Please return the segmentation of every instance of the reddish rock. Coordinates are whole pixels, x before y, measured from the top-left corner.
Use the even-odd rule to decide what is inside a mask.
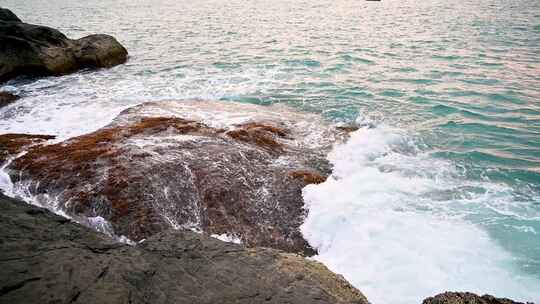
[[[289,176],[295,179],[301,179],[307,184],[318,184],[322,183],[326,181],[326,177],[321,175],[317,172],[303,170],[299,170],[297,171],[293,171],[289,173]]]
[[[329,172],[325,157],[335,134],[342,136],[322,121],[309,116],[298,121],[301,116],[266,107],[230,103],[194,102],[147,103],[124,111],[109,125],[95,132],[52,145],[35,147],[22,157],[14,161],[10,167],[12,179],[20,185],[30,185],[27,190],[46,206],[50,197],[56,197],[60,203],[57,207],[71,215],[101,216],[110,222],[116,234],[127,236],[133,240],[140,240],[170,227],[201,230],[213,234],[230,234],[239,238],[248,246],[264,246],[308,254],[315,253],[298,230],[305,216],[301,191],[306,184],[323,182]]]
[[[39,143],[47,140],[54,139],[54,136],[44,135],[15,134],[2,134],[0,137],[0,164],[2,164],[9,156],[13,156],[23,151],[25,147]]]

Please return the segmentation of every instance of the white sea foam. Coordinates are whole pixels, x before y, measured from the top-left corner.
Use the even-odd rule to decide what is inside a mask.
[[[480,185],[460,179],[451,164],[430,157],[419,152],[412,141],[400,130],[382,126],[373,127],[368,124],[354,133],[347,143],[334,148],[328,157],[334,166],[334,174],[323,184],[307,186],[304,190],[304,198],[310,213],[301,228],[307,240],[320,251],[316,258],[334,271],[343,275],[375,304],[420,303],[423,298],[445,291],[469,291],[482,294],[487,293],[521,300],[540,301],[540,281],[522,274],[515,268],[512,255],[499,246],[485,231],[466,220],[467,208],[454,207],[468,204],[483,205],[492,200],[509,199],[505,188],[496,184]],[[480,186],[487,190],[478,192],[463,190]]]
[[[211,237],[218,239],[222,241],[227,242],[238,244],[242,244],[242,243],[241,239],[236,236],[224,233],[224,234],[219,235],[217,234],[211,234]]]
[[[203,70],[182,69],[182,77],[171,77],[169,73],[165,76],[159,74],[139,75],[124,71],[126,65],[113,68],[89,72],[82,72],[59,77],[48,77],[15,86],[9,85],[0,86],[0,89],[18,94],[23,97],[16,102],[0,109],[0,133],[22,133],[58,135],[58,141],[90,132],[105,126],[124,109],[145,102],[152,101],[198,99],[214,100],[227,99],[237,96],[249,95],[255,92],[262,92],[276,80],[275,71],[246,67],[233,72],[224,73],[219,70],[210,68]]]

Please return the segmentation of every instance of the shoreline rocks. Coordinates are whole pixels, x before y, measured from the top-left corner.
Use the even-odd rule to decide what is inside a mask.
[[[11,134],[4,134],[0,135],[0,166],[6,161],[8,157],[13,156],[21,152],[26,148],[32,145],[36,144],[41,143],[47,140],[54,139],[56,136],[44,135],[16,134],[9,133]]]
[[[26,154],[12,162],[8,168],[14,185],[25,185],[24,193],[30,193],[43,205],[52,204],[49,200],[54,197],[54,207],[74,217],[101,217],[108,221],[116,235],[123,235],[136,242],[170,228],[199,230],[210,234],[227,235],[239,239],[247,246],[264,246],[312,256],[316,252],[304,239],[299,229],[306,215],[301,189],[309,183],[322,183],[331,171],[325,157],[332,144],[346,133],[331,128],[320,119],[304,114],[294,114],[288,109],[279,109],[230,102],[172,101],[144,104],[125,110],[109,125],[97,131],[56,144],[30,147]]]
[[[10,104],[19,99],[20,97],[16,95],[6,92],[1,91],[0,94],[0,108],[1,108]]]
[[[504,298],[496,298],[490,295],[479,296],[475,294],[468,292],[447,292],[425,299],[421,304],[525,304],[521,302],[516,302],[512,300]],[[529,304],[534,304],[532,303],[526,303]]]
[[[9,10],[0,8],[0,83],[19,76],[37,77],[41,76],[69,74],[82,69],[109,67],[124,63],[127,59],[127,51],[114,37],[107,35],[92,35],[75,40],[70,39],[57,30],[49,27],[29,24],[23,22]]]
[[[298,255],[267,248],[246,248],[241,245],[223,242],[203,234],[186,231],[169,230],[161,232],[134,246],[117,242],[111,238],[44,209],[7,197],[0,193],[0,303],[127,303],[170,303],[171,299],[176,303],[343,303],[370,304],[365,296],[342,277],[331,272],[321,263],[306,259]],[[447,292],[425,299],[421,304],[525,304],[504,298],[498,298],[488,295],[479,296],[468,292]]]
[[[266,248],[247,249],[239,245],[223,242],[202,234],[186,231],[164,231],[135,246],[118,243],[103,235],[50,212],[4,196],[0,195],[0,303],[187,303],[347,303],[368,304],[367,299],[340,276],[334,274],[318,262],[308,260],[300,256]]]

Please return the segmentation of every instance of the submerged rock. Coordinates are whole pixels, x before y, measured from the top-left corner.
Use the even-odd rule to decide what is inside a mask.
[[[140,240],[171,227],[200,230],[212,234],[226,234],[239,239],[247,246],[266,246],[310,255],[315,252],[304,239],[299,229],[305,216],[302,189],[306,184],[323,182],[330,171],[325,158],[332,143],[343,135],[316,116],[291,112],[289,108],[269,107],[228,102],[185,101],[173,102],[147,103],[124,111],[109,125],[95,132],[56,144],[31,148],[25,155],[13,161],[9,168],[12,180],[44,205],[50,204],[73,216],[102,217],[111,223],[115,235],[124,235],[133,240]]]
[[[0,92],[0,108],[1,108],[19,99],[19,96],[6,92]]]
[[[135,246],[117,243],[105,236],[47,211],[0,195],[0,299],[0,303],[194,303],[349,303],[368,304],[366,298],[340,276],[334,274],[320,263],[307,260],[297,255],[266,248],[247,249],[239,245],[224,242],[194,232],[170,231],[160,233]]]
[[[425,299],[422,303],[425,304],[524,304],[524,303],[512,301],[512,300],[504,298],[496,298],[490,295],[479,296],[475,294],[467,292],[446,292],[440,294],[436,296]]]
[[[92,68],[111,67],[123,63],[127,60],[127,50],[114,38],[107,35],[93,35],[74,40],[68,38],[58,30],[44,26],[28,24],[23,22],[7,9],[0,9],[0,82],[19,76],[39,76],[68,74],[84,68]]]
[[[2,134],[0,137],[0,165],[6,161],[9,156],[13,156],[23,151],[27,147],[47,140],[54,139],[54,136],[46,135],[15,134]]]

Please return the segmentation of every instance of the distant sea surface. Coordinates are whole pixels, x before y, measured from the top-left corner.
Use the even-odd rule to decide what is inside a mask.
[[[510,0],[425,0],[383,0],[377,3],[360,0],[197,0],[102,0],[90,1],[56,0],[0,0],[0,6],[12,9],[23,21],[56,27],[74,39],[93,33],[113,34],[131,52],[127,64],[98,71],[85,71],[68,76],[43,78],[36,81],[18,80],[2,85],[2,89],[22,94],[22,100],[0,111],[0,133],[15,132],[54,134],[66,139],[105,126],[121,109],[146,101],[195,98],[238,101],[265,105],[279,103],[320,115],[333,122],[356,123],[362,127],[352,135],[348,143],[335,147],[328,157],[334,166],[334,175],[325,183],[306,187],[303,194],[310,212],[301,230],[310,243],[320,249],[316,258],[346,277],[375,304],[420,303],[423,298],[447,290],[473,291],[540,303],[540,1]]]

